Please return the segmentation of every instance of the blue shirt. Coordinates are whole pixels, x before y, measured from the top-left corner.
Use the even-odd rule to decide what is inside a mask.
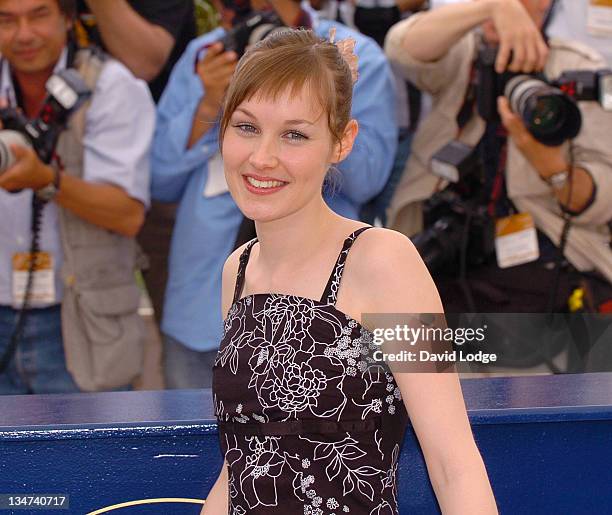
[[[175,67],[158,107],[157,125],[152,154],[152,198],[168,202],[180,202],[173,234],[169,263],[169,278],[166,291],[162,331],[194,350],[207,351],[216,349],[222,336],[221,295],[222,267],[233,247],[242,218],[242,214],[227,191],[213,196],[203,196],[209,172],[209,162],[218,151],[218,126],[211,129],[190,149],[186,149],[196,109],[204,93],[202,82],[194,72],[196,53],[204,45],[219,40],[225,33],[223,29],[218,29],[193,40]],[[337,22],[321,20],[314,23],[313,29],[319,36],[327,38],[331,27],[336,27],[336,41],[352,36],[356,41],[355,53],[359,56],[359,78],[354,89],[352,115],[359,123],[359,132],[351,154],[338,167],[343,176],[333,195],[325,199],[334,211],[344,216],[357,219],[361,205],[381,191],[390,173],[397,144],[396,100],[392,74],[384,54],[374,41]]]
[[[131,197],[147,205],[149,204],[150,150],[155,120],[155,107],[145,82],[135,78],[127,68],[116,60],[108,59],[102,69],[86,115],[86,125],[83,140],[84,163],[82,179],[94,183],[106,183],[120,187]],[[16,252],[29,252],[31,239],[31,208],[32,190],[24,190],[19,193],[10,193],[0,188],[0,305],[12,305],[12,257]],[[58,215],[59,208],[55,202],[50,202],[44,207],[41,227],[40,249],[53,255],[56,302],[61,302],[63,287],[59,272],[63,261]],[[17,105],[8,63],[3,60],[0,70],[1,97],[5,98],[10,105]],[[56,66],[55,71],[66,69],[67,53],[65,49]],[[42,304],[32,303],[36,307]]]

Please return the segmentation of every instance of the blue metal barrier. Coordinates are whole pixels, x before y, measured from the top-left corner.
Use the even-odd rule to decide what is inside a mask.
[[[55,513],[130,515],[141,514],[197,514],[220,469],[221,463],[210,390],[198,391],[126,392],[72,395],[0,397],[0,494],[69,494],[69,509],[61,511],[22,509],[0,510],[0,514]],[[555,376],[473,379],[462,380],[462,385],[475,437],[486,464],[501,514],[599,515],[612,513],[612,373]],[[439,513],[414,434],[409,428],[400,459],[398,489],[401,515]]]

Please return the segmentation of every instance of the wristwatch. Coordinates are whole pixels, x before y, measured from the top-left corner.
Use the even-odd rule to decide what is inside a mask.
[[[550,185],[554,190],[561,190],[566,184],[569,178],[569,171],[565,170],[553,174],[550,176],[543,179],[546,183]]]
[[[59,191],[60,187],[60,183],[61,173],[56,167],[52,167],[53,171],[53,181],[45,186],[39,189],[35,192],[38,198],[46,202],[53,200]]]

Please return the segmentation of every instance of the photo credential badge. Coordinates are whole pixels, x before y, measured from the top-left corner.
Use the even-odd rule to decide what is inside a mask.
[[[533,219],[529,213],[520,213],[514,215],[498,219],[496,223],[496,230],[495,247],[498,266],[501,268],[506,268],[523,264],[534,261],[539,258],[539,248],[536,230]]]
[[[218,152],[209,160],[208,167],[208,175],[204,189],[203,196],[207,198],[216,196],[228,192],[229,190],[224,173],[223,161],[220,152]]]
[[[55,287],[53,263],[53,258],[51,254],[47,252],[39,252],[35,254],[33,272],[33,280],[30,295],[30,304],[52,304],[56,302],[55,297]],[[13,273],[12,289],[13,297],[13,307],[20,308],[23,302],[27,285],[30,265],[32,258],[31,253],[17,253],[13,255],[12,263]]]

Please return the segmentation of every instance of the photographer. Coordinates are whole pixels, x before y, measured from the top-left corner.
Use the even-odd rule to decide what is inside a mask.
[[[153,150],[152,175],[152,195],[157,201],[180,202],[171,250],[169,277],[162,324],[166,355],[165,369],[167,385],[173,389],[210,386],[212,367],[222,333],[220,298],[223,263],[234,248],[243,217],[228,191],[219,150],[217,122],[225,92],[238,60],[236,52],[224,52],[221,42],[232,24],[236,27],[252,13],[249,4],[242,11],[237,4],[232,8],[221,8],[224,26],[193,41],[177,65],[159,105],[158,121]],[[286,26],[310,26],[320,36],[327,37],[331,28],[336,28],[338,40],[351,37],[356,40],[355,52],[359,58],[359,82],[355,91],[351,114],[359,121],[360,129],[353,152],[339,167],[337,191],[328,191],[325,196],[331,208],[342,215],[357,219],[360,206],[380,191],[388,178],[397,142],[393,80],[385,55],[373,41],[336,22],[317,19],[313,12],[302,10],[298,1],[290,0],[272,0],[268,3],[259,0],[251,6],[261,11],[271,7]]]
[[[102,48],[128,68],[136,77],[148,81],[153,100],[158,101],[166,85],[173,67],[196,34],[196,24],[194,14],[194,0],[77,0],[78,17],[77,32],[79,44],[86,46],[92,43]],[[164,290],[166,286],[169,248],[176,206],[153,202],[148,211],[145,223],[137,238],[149,260],[144,275],[148,294],[151,299],[158,323],[162,312]],[[150,353],[153,357],[158,355],[158,337],[151,340]]]
[[[182,54],[190,40],[196,35],[193,0],[78,0],[78,14],[84,33],[88,40],[102,47],[123,64],[137,77],[148,81],[153,97],[157,101],[161,95],[166,84],[173,66]]]
[[[32,131],[20,130],[23,143],[15,145],[8,130],[0,131],[6,168],[0,176],[0,217],[3,229],[0,233],[0,394],[53,393],[122,388],[128,385],[141,370],[143,335],[138,310],[140,292],[133,277],[136,261],[134,238],[142,223],[149,198],[149,149],[154,125],[154,106],[145,82],[135,79],[123,65],[90,49],[77,49],[68,36],[75,16],[75,3],[69,0],[0,0],[0,90],[5,97],[2,119],[6,129],[18,117],[40,121],[38,139]],[[88,102],[69,116],[66,130],[54,119],[47,100],[51,85],[67,69],[77,70],[83,88],[92,92]],[[51,140],[50,159],[41,156],[38,143],[57,129],[59,140]],[[64,102],[77,94],[64,88],[59,91]],[[29,137],[36,151],[26,145]],[[16,161],[10,164],[10,154]]]
[[[577,283],[587,279],[597,295],[591,309],[603,309],[609,296],[612,267],[609,223],[612,218],[612,152],[606,136],[612,128],[612,117],[595,102],[579,102],[582,127],[574,141],[548,146],[536,140],[503,97],[496,101],[501,122],[486,121],[477,113],[478,53],[484,45],[498,46],[494,67],[498,75],[506,70],[530,74],[542,70],[549,81],[569,70],[605,68],[605,63],[596,52],[579,43],[552,39],[546,44],[540,32],[550,6],[550,0],[480,0],[446,6],[414,17],[393,27],[386,40],[387,55],[402,67],[408,78],[434,98],[431,115],[421,125],[413,141],[413,151],[391,207],[392,225],[406,234],[413,235],[422,229],[422,203],[449,183],[432,174],[432,157],[453,140],[475,148],[484,177],[484,205],[491,220],[502,221],[516,222],[520,218],[526,241],[516,248],[497,249],[497,257],[480,255],[481,265],[470,272],[470,284],[474,298],[472,303],[453,279],[440,270],[435,271],[446,309],[452,311],[479,311],[540,312],[567,308],[567,301]],[[562,263],[565,256],[571,265]]]
[[[354,19],[354,23],[360,32],[371,37],[381,46],[383,46],[385,37],[389,29],[403,17],[411,12],[419,10],[425,7],[425,0],[354,0],[355,6]]]

